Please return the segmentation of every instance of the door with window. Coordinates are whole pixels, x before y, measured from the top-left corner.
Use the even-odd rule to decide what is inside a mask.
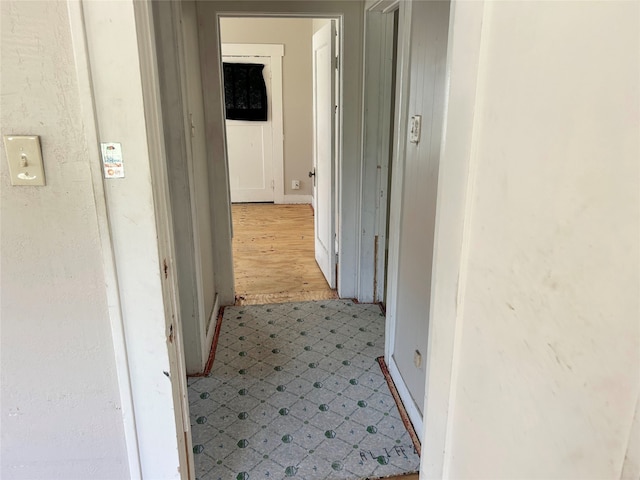
[[[223,64],[252,64],[258,66],[263,65],[262,74],[266,88],[266,120],[245,120],[225,119],[228,159],[231,201],[235,203],[248,202],[274,202],[274,192],[273,139],[271,72],[271,58],[266,56],[223,56]]]

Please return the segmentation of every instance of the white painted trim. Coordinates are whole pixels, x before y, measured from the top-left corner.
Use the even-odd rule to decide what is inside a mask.
[[[219,19],[214,15],[203,15],[202,10],[206,6],[201,2],[194,2],[196,13],[196,25],[207,25],[198,27],[198,55],[200,67],[206,148],[209,190],[212,222],[212,241],[214,246],[215,286],[220,298],[221,305],[232,305],[235,300],[235,289],[232,240],[233,232],[229,184],[229,174],[225,136],[224,106],[222,101],[223,89],[219,32]]]
[[[191,135],[193,112],[189,112],[189,103],[191,96],[200,94],[195,92],[190,93],[186,76],[188,71],[183,28],[183,2],[170,2],[171,20],[173,28],[179,82],[180,84],[184,134],[184,160],[187,168],[189,197],[191,214],[190,242],[186,242],[182,247],[190,251],[190,265],[195,275],[195,303],[189,299],[181,298],[181,303],[186,301],[191,303],[191,308],[195,308],[197,315],[196,321],[198,331],[199,349],[198,354],[200,367],[199,372],[203,371],[209,356],[209,348],[207,344],[207,325],[201,324],[207,316],[205,309],[205,298],[203,280],[203,264],[201,254],[202,249],[199,227],[198,205],[196,205],[196,168]],[[188,371],[193,368],[185,358],[185,365]],[[193,247],[189,249],[188,244],[192,243]],[[181,311],[185,307],[181,304]],[[183,339],[187,336],[183,332]],[[215,265],[212,266],[215,272]],[[194,288],[188,285],[187,288]],[[174,203],[175,198],[171,198]]]
[[[313,200],[312,195],[305,195],[285,194],[282,202],[280,203],[287,204],[312,204]]]
[[[386,229],[389,167],[391,163],[390,147],[392,143],[391,118],[394,114],[391,107],[396,91],[392,92],[394,32],[394,15],[375,11],[367,11],[365,17],[365,62],[363,76],[363,136],[361,172],[362,180],[360,194],[361,203],[360,222],[360,242],[358,276],[358,300],[362,302],[373,302],[382,300],[384,290]]]
[[[179,461],[179,474],[182,479],[190,479],[195,477],[190,426],[188,393],[186,382],[186,370],[183,351],[181,323],[175,262],[175,251],[171,210],[167,173],[167,168],[156,50],[152,6],[150,2],[133,2],[140,63],[140,73],[144,104],[144,114],[146,122],[150,172],[153,186],[153,197],[158,243],[158,265],[164,272],[162,286],[167,341],[164,345],[168,352],[175,423],[175,431]]]
[[[421,474],[423,478],[449,478],[452,451],[454,412],[462,337],[463,303],[466,282],[468,253],[471,247],[468,229],[476,166],[475,155],[478,139],[475,114],[480,108],[477,93],[482,76],[480,68],[487,46],[485,37],[487,1],[469,2],[452,0],[449,23],[446,68],[446,82],[444,113],[444,125],[441,144],[434,240],[433,266],[426,361],[426,377],[424,407],[424,434],[428,441],[422,448]]]
[[[256,17],[325,18],[336,19],[339,24],[340,42],[339,66],[340,80],[339,121],[342,126],[339,141],[338,169],[340,176],[336,228],[340,254],[340,261],[338,265],[338,293],[343,297],[354,298],[357,293],[356,276],[358,252],[358,232],[356,227],[359,207],[359,183],[358,166],[361,153],[361,88],[363,5],[359,2],[262,2],[254,0],[239,2],[197,2],[203,85],[209,86],[203,89],[206,119],[206,127],[210,150],[209,159],[215,175],[211,182],[213,194],[217,199],[218,211],[213,213],[214,218],[219,218],[216,222],[216,240],[223,250],[220,261],[226,261],[229,267],[215,279],[219,280],[221,291],[233,291],[233,277],[231,265],[230,218],[227,205],[228,199],[228,172],[224,172],[225,147],[222,134],[221,75],[218,67],[220,54],[218,21],[222,17]],[[349,98],[349,103],[345,105],[344,98]]]
[[[271,81],[271,111],[272,133],[272,162],[274,186],[274,204],[284,203],[284,146],[283,113],[283,85],[282,58],[284,54],[284,45],[278,44],[243,44],[221,43],[221,57],[229,56],[234,57],[270,57]]]
[[[424,434],[423,419],[417,405],[411,396],[392,355],[387,365],[388,365],[390,375],[393,381],[407,413],[413,425],[415,431],[421,443],[423,442]]]
[[[376,0],[367,10],[370,12],[378,12],[386,14],[394,10],[399,8],[400,0]]]
[[[336,143],[338,123],[333,106],[338,104],[336,69],[336,46],[335,41],[337,33],[335,22],[330,21],[315,32],[312,36],[312,104],[313,133],[312,137],[313,151],[313,169],[316,174],[312,191],[316,201],[315,205],[314,226],[315,258],[330,288],[335,290],[337,280],[336,269],[338,249],[335,240],[337,236],[337,227],[336,223],[339,177],[337,165]],[[327,68],[330,80],[327,91],[322,91],[318,86],[318,80],[324,77]],[[316,180],[322,179],[325,174],[330,178],[328,194],[324,193]],[[329,51],[329,65],[318,61],[318,52],[323,51],[326,47]],[[328,158],[318,155],[322,150],[319,146],[328,140],[330,151]],[[328,126],[331,131],[327,132],[323,127],[325,118],[319,116],[328,113],[330,117]],[[328,215],[328,232],[321,232],[320,225]],[[328,111],[323,111],[323,107],[328,107]]]
[[[142,473],[132,390],[130,368],[124,329],[117,273],[102,176],[101,161],[98,148],[99,143],[96,122],[96,115],[84,19],[83,6],[82,2],[67,2],[79,97],[81,105],[81,114],[86,142],[86,151],[89,159],[100,241],[106,293],[114,352],[128,462],[130,479],[142,479]]]
[[[389,218],[389,249],[387,279],[387,301],[386,308],[387,316],[385,328],[385,360],[389,365],[393,353],[397,315],[397,296],[400,231],[402,213],[405,154],[407,127],[406,121],[408,108],[409,94],[410,62],[411,32],[411,18],[412,2],[401,2],[399,11],[396,82],[395,131],[393,154],[393,169]]]
[[[357,293],[357,274],[359,251],[358,232],[352,229],[345,214],[348,210],[346,197],[348,189],[352,188],[359,192],[361,179],[359,175],[353,179],[353,184],[351,184],[346,174],[344,147],[345,143],[345,132],[348,127],[345,121],[345,104],[344,100],[347,89],[344,72],[346,68],[344,60],[346,47],[345,40],[346,36],[344,15],[335,20],[339,43],[336,49],[338,57],[337,65],[339,78],[336,87],[336,99],[338,106],[338,114],[336,118],[337,138],[335,165],[336,191],[336,202],[337,208],[334,212],[334,224],[336,240],[335,254],[339,256],[336,275],[337,291],[340,298],[351,296],[355,297]],[[353,206],[355,214],[354,223],[359,222],[360,210],[360,199],[356,196]],[[351,278],[346,277],[350,267],[354,271]],[[361,53],[361,72],[363,71],[364,63],[363,53]],[[358,158],[362,156],[362,146],[360,137],[359,153]],[[362,47],[364,44],[364,24],[361,35]],[[361,113],[360,116],[359,134],[361,137],[362,130]],[[351,242],[355,243],[353,249],[346,247]],[[363,106],[360,100],[359,110],[362,111]],[[314,197],[314,207],[317,200]],[[353,258],[348,257],[353,254]]]

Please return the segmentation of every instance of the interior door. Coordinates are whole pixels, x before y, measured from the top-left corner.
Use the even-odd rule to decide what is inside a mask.
[[[336,67],[335,30],[334,20],[313,35],[313,118],[314,122],[313,149],[314,170],[312,174],[314,183],[315,225],[315,258],[330,287],[336,289],[336,259],[334,239],[335,235],[334,215],[335,207],[335,189],[333,180],[335,169],[335,153],[334,149],[335,137],[336,94],[334,72]]]
[[[272,113],[271,72],[270,57],[223,56],[223,62],[230,63],[252,63],[264,65],[263,74],[267,90],[267,96],[269,105],[267,121],[252,121],[226,120],[227,153],[229,166],[230,194],[232,203],[247,202],[274,202],[274,187]]]

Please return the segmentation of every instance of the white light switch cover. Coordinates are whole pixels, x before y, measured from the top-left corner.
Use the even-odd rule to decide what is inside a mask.
[[[10,171],[11,181],[12,185],[23,186],[42,186],[46,185],[39,136],[30,136],[4,135],[4,141],[5,149]]]

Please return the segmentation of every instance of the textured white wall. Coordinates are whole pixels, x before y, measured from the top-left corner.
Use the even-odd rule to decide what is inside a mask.
[[[36,134],[41,136],[47,187],[11,187],[4,147],[0,156],[1,296],[1,369],[2,479],[45,478],[50,479],[125,478],[129,476],[122,417],[105,289],[105,281],[88,151],[84,133],[66,2],[39,2],[1,1],[0,5],[2,74],[0,114],[1,134]]]
[[[221,18],[220,23],[221,42],[227,43],[284,44],[285,53],[282,60],[283,86],[284,169],[284,194],[305,195],[312,195],[312,183],[307,174],[312,170],[313,160],[312,147],[313,143],[312,88],[311,40],[313,19],[292,18]],[[300,180],[300,190],[291,190],[291,183],[293,179]]]
[[[626,453],[629,473],[639,454],[629,448],[630,432],[640,389],[640,241],[639,129],[640,119],[640,5],[636,2],[492,2],[487,5],[483,24],[472,158],[472,172],[463,281],[458,298],[461,305],[454,362],[454,388],[450,406],[452,418],[445,459],[445,476],[452,478],[620,478]],[[452,91],[453,104],[474,92]],[[432,394],[427,377],[427,413]]]

